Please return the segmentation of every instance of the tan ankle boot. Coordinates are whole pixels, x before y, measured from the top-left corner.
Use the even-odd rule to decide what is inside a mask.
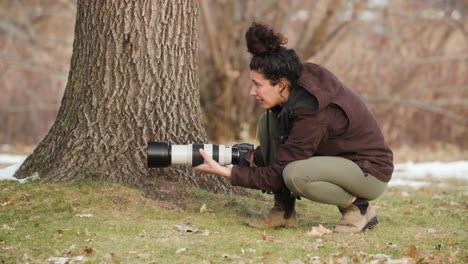
[[[275,201],[273,208],[269,211],[266,215],[257,217],[250,218],[245,221],[245,224],[252,227],[260,229],[274,228],[281,227],[298,227],[298,221],[295,209],[293,209],[291,215],[285,220],[285,214],[286,210],[283,198],[280,193],[275,193],[274,197]],[[295,199],[294,197],[293,204],[294,204]]]
[[[293,211],[291,216],[287,219],[284,218],[285,211],[274,207],[267,214],[263,216],[258,217],[250,218],[245,221],[245,224],[258,229],[262,229],[282,227],[298,227],[298,221],[297,216],[295,210]]]
[[[356,202],[345,208],[344,213],[340,221],[337,225],[332,228],[332,231],[337,232],[352,232],[356,233],[359,232],[363,232],[374,227],[378,224],[378,219],[376,214],[373,208],[366,200],[364,204],[363,203],[364,200],[357,198],[361,201]]]

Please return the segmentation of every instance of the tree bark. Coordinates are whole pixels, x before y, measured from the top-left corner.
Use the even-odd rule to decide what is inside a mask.
[[[220,177],[196,174],[189,168],[183,166],[152,170],[146,169],[146,151],[147,141],[163,141],[175,144],[202,143],[207,141],[206,131],[202,125],[198,83],[197,27],[198,11],[197,1],[170,0],[148,1],[84,1],[78,1],[72,60],[67,84],[57,118],[49,133],[28,158],[16,174],[21,179],[37,173],[42,180],[50,182],[72,181],[88,178],[119,183],[141,184],[156,181],[156,186],[162,182],[176,182],[185,186],[197,186],[218,192],[229,192],[233,189],[228,182]]]

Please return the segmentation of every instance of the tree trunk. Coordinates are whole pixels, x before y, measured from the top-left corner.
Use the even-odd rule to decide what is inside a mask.
[[[45,138],[28,158],[16,174],[21,179],[37,173],[42,180],[50,182],[72,181],[88,178],[119,183],[141,184],[156,181],[156,188],[160,182],[176,182],[185,186],[197,186],[219,192],[231,192],[230,184],[220,177],[196,174],[188,167],[182,166],[151,170],[146,169],[146,151],[147,141],[163,141],[175,144],[200,143],[206,142],[207,138],[201,119],[198,83],[197,27],[198,11],[197,1],[170,0],[148,1],[78,1],[73,52],[68,81],[56,121]]]

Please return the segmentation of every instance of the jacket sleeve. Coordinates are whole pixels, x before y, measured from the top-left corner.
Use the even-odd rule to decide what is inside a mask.
[[[254,151],[253,160],[253,161],[256,166],[260,167],[264,167],[265,165],[262,154],[260,145],[259,146],[258,145]]]
[[[314,112],[307,109],[299,108],[295,110],[295,114],[292,121],[292,126],[287,141],[278,148],[275,160],[271,166],[267,167],[245,167],[233,166],[231,173],[231,183],[234,185],[249,188],[275,192],[280,190],[284,182],[282,177],[282,173],[286,165],[294,161],[306,159],[313,156],[319,145],[326,137],[326,120],[322,112]]]

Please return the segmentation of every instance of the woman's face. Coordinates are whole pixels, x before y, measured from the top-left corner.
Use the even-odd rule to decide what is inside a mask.
[[[270,81],[267,79],[260,73],[254,70],[250,70],[250,77],[252,81],[252,86],[250,91],[250,95],[256,98],[256,99],[261,105],[265,109],[269,109],[277,105],[283,105],[287,98],[285,98],[286,93],[285,92],[286,88],[284,82],[280,81],[275,86],[271,85]]]

